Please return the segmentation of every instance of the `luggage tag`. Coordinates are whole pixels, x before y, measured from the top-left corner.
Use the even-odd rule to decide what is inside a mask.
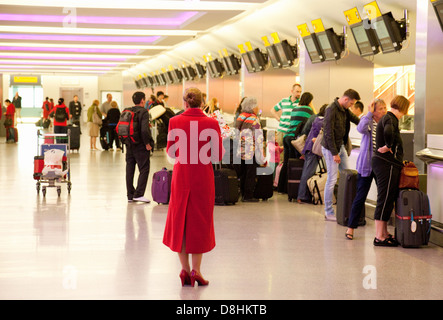
[[[414,221],[413,211],[411,208],[411,232],[414,233],[417,231],[417,224],[415,220]]]

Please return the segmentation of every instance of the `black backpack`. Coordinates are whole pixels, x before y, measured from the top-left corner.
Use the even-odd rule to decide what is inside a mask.
[[[139,129],[140,127],[139,122],[139,118],[137,108],[133,107],[134,108],[127,108],[122,111],[119,121],[116,127],[116,130],[119,138],[123,143],[127,144],[131,143],[132,144],[136,144],[140,142],[140,136]]]
[[[58,122],[65,122],[63,121],[67,120],[68,116],[64,106],[62,107],[57,106],[55,113],[55,121]]]

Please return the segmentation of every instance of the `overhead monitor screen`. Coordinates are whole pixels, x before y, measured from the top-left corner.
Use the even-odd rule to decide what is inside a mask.
[[[232,55],[223,59],[228,65],[227,71],[228,70],[229,70],[229,74],[233,75],[238,74],[240,69],[241,69],[241,63],[237,57],[233,54]]]
[[[328,37],[326,33],[321,33],[323,34],[318,34],[317,37],[318,39],[324,55],[325,56],[325,60],[335,60],[335,58],[333,50],[329,41]]]
[[[249,73],[253,73],[256,72],[256,71],[252,63],[248,54],[247,53],[243,53],[245,54],[242,54],[243,60]]]
[[[318,63],[324,61],[324,59],[322,55],[317,49],[314,38],[312,36],[304,37],[303,40],[304,42],[312,63]]]
[[[276,44],[275,47],[277,50],[280,61],[283,67],[289,67],[293,65],[294,64],[294,60],[297,59],[297,51],[296,47],[292,47],[287,41],[288,40],[285,40],[281,42]]]
[[[226,70],[226,74],[229,75],[231,75],[231,70],[232,70],[230,65],[229,64],[229,60],[228,62],[229,58],[228,57],[224,57],[221,59],[224,69]]]
[[[374,29],[376,33],[383,51],[384,52],[388,52],[395,51],[395,48],[388,31],[385,21],[382,19],[373,22],[374,26]]]
[[[368,32],[373,32],[373,29],[365,29],[365,26],[362,24],[351,27],[352,32],[361,56],[366,56],[375,54],[379,52],[378,48],[378,44],[376,43],[376,39],[373,39],[373,44],[369,38]]]
[[[266,47],[271,63],[274,69],[275,68],[281,68],[282,66],[282,62],[281,64],[280,58],[277,52],[275,45],[271,45],[271,46]]]

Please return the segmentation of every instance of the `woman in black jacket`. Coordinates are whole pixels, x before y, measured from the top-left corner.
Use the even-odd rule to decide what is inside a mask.
[[[410,103],[408,99],[403,96],[396,96],[391,102],[391,109],[380,121],[377,126],[376,135],[376,146],[374,155],[372,161],[372,167],[376,178],[377,186],[377,203],[374,215],[376,230],[376,235],[374,241],[374,246],[397,246],[398,242],[388,232],[387,225],[394,207],[394,204],[399,192],[398,188],[400,175],[403,164],[403,145],[399,128],[399,120],[408,113]]]

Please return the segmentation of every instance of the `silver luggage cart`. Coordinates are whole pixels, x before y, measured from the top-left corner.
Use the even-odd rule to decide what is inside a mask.
[[[66,184],[68,193],[69,195],[72,188],[70,164],[70,131],[68,128],[68,134],[63,134],[45,133],[41,130],[37,130],[37,157],[34,158],[34,161],[43,161],[39,166],[42,170],[44,166],[44,157],[45,152],[54,149],[63,151],[62,166],[59,171],[66,172],[64,175],[54,170],[48,170],[45,173],[34,170],[34,179],[37,180],[36,185],[37,195],[41,190],[44,197],[46,194],[47,188],[56,188],[58,196],[60,197],[62,184]],[[37,168],[35,164],[33,168]]]

